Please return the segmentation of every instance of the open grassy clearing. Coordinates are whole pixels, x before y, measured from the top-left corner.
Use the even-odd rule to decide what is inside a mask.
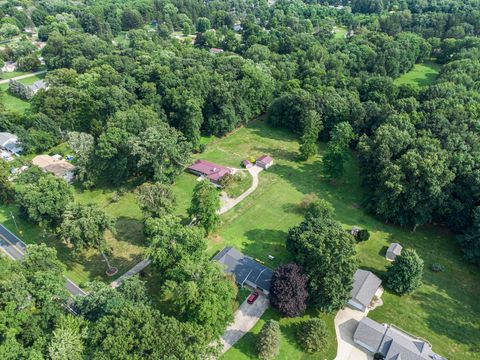
[[[75,199],[81,203],[96,203],[117,219],[116,226],[117,234],[106,233],[107,243],[111,251],[109,258],[113,266],[117,267],[119,271],[117,275],[112,278],[105,275],[106,265],[100,254],[94,250],[85,251],[75,256],[71,248],[57,240],[35,225],[21,219],[18,215],[18,206],[0,205],[0,222],[16,234],[27,244],[44,242],[48,245],[56,248],[59,258],[67,267],[66,275],[82,286],[87,281],[98,280],[110,282],[131,268],[143,258],[145,243],[141,219],[142,215],[136,203],[133,193],[126,193],[116,202],[112,202],[113,190],[96,189],[91,191],[75,192]],[[18,226],[18,230],[11,218],[10,211],[14,214]]]
[[[210,144],[200,157],[226,166],[237,166],[242,159],[266,153],[274,157],[275,165],[260,174],[260,184],[256,191],[236,207],[222,216],[222,224],[216,233],[210,236],[209,250],[212,255],[226,245],[232,245],[272,267],[291,260],[284,246],[288,228],[300,222],[303,217],[297,206],[305,195],[312,193],[329,201],[336,208],[336,217],[347,230],[354,225],[370,229],[372,239],[357,246],[359,266],[373,271],[383,277],[388,263],[384,258],[386,247],[394,241],[416,249],[425,262],[424,285],[412,295],[402,297],[386,292],[383,297],[384,305],[369,314],[377,321],[392,323],[415,335],[425,338],[433,345],[433,350],[450,359],[480,359],[480,301],[479,273],[477,268],[467,265],[462,258],[452,234],[443,228],[428,226],[420,228],[414,233],[407,229],[386,224],[365,212],[360,206],[367,196],[361,187],[358,164],[352,153],[349,158],[344,179],[334,186],[322,176],[321,157],[305,162],[298,162],[298,143],[295,137],[281,130],[271,128],[261,122],[256,122],[230,136]],[[193,175],[183,174],[175,186],[179,204],[189,203],[195,180]],[[226,354],[226,359],[241,359],[251,356],[252,333],[240,341],[237,346]],[[302,359],[306,356],[288,342],[286,336],[281,344],[291,359]],[[442,264],[446,270],[441,273],[434,273],[427,269],[434,261]],[[268,260],[268,254],[275,255],[275,261]],[[320,154],[324,149],[324,145],[320,143]],[[179,206],[178,213],[183,214]]]
[[[414,68],[408,72],[404,74],[395,80],[396,85],[408,84],[420,87],[428,86],[432,84],[436,79],[442,66],[438,64],[431,61],[428,61],[420,64],[415,64]]]
[[[6,109],[14,112],[21,113],[25,112],[26,110],[30,108],[30,103],[27,101],[13,95],[9,93],[8,89],[10,84],[0,84],[0,90],[2,93],[0,99],[2,103]],[[45,74],[38,75],[23,79],[18,81],[26,85],[31,85],[35,82],[45,77]]]
[[[234,181],[224,188],[224,190],[228,195],[228,196],[232,198],[236,198],[239,196],[251,187],[253,181],[252,177],[248,171],[237,171],[234,176]]]
[[[334,26],[334,30],[333,28],[334,33],[334,37],[337,39],[341,39],[345,38],[346,35],[348,31],[347,28],[346,28],[342,26]]]

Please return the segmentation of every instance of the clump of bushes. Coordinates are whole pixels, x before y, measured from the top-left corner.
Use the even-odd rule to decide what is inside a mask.
[[[369,231],[366,229],[360,229],[358,232],[356,237],[357,241],[361,242],[362,241],[367,241],[370,237]]]
[[[443,272],[444,270],[443,266],[441,264],[437,263],[432,263],[430,266],[430,270],[434,272]]]
[[[326,325],[324,321],[318,318],[314,318],[305,321],[301,324],[297,332],[298,342],[303,351],[311,353],[317,352],[321,350],[325,347],[327,338],[327,330]]]
[[[424,265],[423,261],[413,249],[404,249],[401,255],[397,256],[394,263],[387,269],[387,286],[400,295],[412,293],[415,290],[422,285],[422,281]]]
[[[257,347],[258,355],[260,359],[269,360],[275,358],[279,354],[280,344],[280,328],[278,322],[274,320],[268,320],[263,326],[258,338]]]

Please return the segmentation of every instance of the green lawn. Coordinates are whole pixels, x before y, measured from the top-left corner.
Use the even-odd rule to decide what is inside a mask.
[[[31,107],[30,106],[29,102],[18,97],[11,95],[8,91],[9,83],[0,85],[1,96],[0,98],[6,109],[15,112],[22,113]],[[36,81],[44,78],[45,74],[42,74],[34,76],[20,80],[18,80],[22,83],[26,85],[31,85]]]
[[[429,61],[420,64],[415,64],[414,68],[408,72],[404,74],[395,80],[396,85],[409,84],[420,87],[428,86],[432,84],[436,79],[442,65]]]
[[[222,222],[217,232],[210,236],[209,250],[212,255],[226,245],[231,245],[273,267],[292,260],[284,247],[288,229],[303,220],[298,205],[304,196],[311,193],[329,201],[336,208],[336,218],[348,229],[355,225],[369,229],[372,239],[357,246],[359,265],[383,277],[388,262],[383,258],[386,247],[392,242],[398,242],[405,246],[415,248],[425,261],[426,267],[423,286],[412,295],[401,297],[386,292],[383,298],[384,306],[369,313],[371,317],[381,322],[390,322],[432,343],[434,350],[450,359],[479,359],[480,319],[480,290],[478,269],[465,264],[451,233],[444,229],[436,227],[421,227],[414,234],[408,229],[388,225],[368,214],[361,206],[366,197],[365,191],[361,188],[358,165],[353,153],[349,158],[344,179],[334,186],[322,176],[321,157],[305,162],[298,162],[298,143],[295,137],[281,130],[273,129],[258,121],[228,137],[210,144],[200,158],[236,167],[242,159],[267,153],[274,157],[275,165],[260,174],[260,184],[256,191],[236,207],[222,216]],[[195,177],[183,173],[174,187],[179,200],[178,214],[183,214],[190,201],[192,188],[195,184]],[[236,348],[227,352],[226,359],[242,359],[252,355],[251,346],[255,331],[240,341]],[[290,359],[306,358],[285,335],[282,348]],[[427,269],[434,262],[441,263],[446,270],[441,273],[433,273]],[[269,260],[268,255],[276,256],[274,260]],[[320,154],[325,149],[321,143]]]
[[[337,39],[343,39],[347,33],[348,32],[347,28],[346,28],[342,26],[334,26],[334,37]]]
[[[228,195],[228,196],[232,198],[236,198],[239,196],[251,187],[253,181],[252,177],[248,171],[238,171],[235,175],[235,180],[223,189]]]
[[[74,256],[72,250],[64,244],[45,233],[38,227],[21,219],[18,215],[18,208],[14,206],[0,205],[0,222],[18,235],[22,240],[28,244],[44,242],[51,246],[56,248],[60,259],[67,267],[66,275],[81,285],[88,281],[99,280],[110,282],[131,268],[142,259],[145,247],[145,242],[143,234],[142,215],[135,201],[134,195],[128,192],[121,196],[117,202],[112,202],[113,190],[107,189],[99,189],[85,192],[75,191],[75,199],[81,203],[97,203],[108,213],[116,218],[116,235],[107,233],[107,243],[112,253],[109,258],[113,266],[117,267],[119,271],[117,275],[112,278],[105,275],[106,265],[98,252],[93,250],[81,252],[78,256]],[[11,218],[10,211],[14,214],[18,227],[16,228]]]

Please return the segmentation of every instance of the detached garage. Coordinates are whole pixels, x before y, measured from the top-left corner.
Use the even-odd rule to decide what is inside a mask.
[[[382,282],[380,278],[379,278],[371,272],[366,270],[358,269],[354,275],[354,282],[350,301],[349,299],[348,304],[357,309],[364,312],[368,310],[372,301],[375,296],[380,297],[383,292],[381,285]]]

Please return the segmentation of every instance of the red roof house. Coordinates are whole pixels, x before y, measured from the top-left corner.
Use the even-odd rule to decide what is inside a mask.
[[[200,176],[207,177],[209,180],[218,185],[221,178],[227,174],[232,172],[232,170],[223,166],[207,161],[201,159],[194,161],[196,162],[187,168],[190,172]]]
[[[256,165],[261,167],[265,169],[268,169],[272,164],[273,166],[273,158],[267,155],[263,155],[256,160]]]

